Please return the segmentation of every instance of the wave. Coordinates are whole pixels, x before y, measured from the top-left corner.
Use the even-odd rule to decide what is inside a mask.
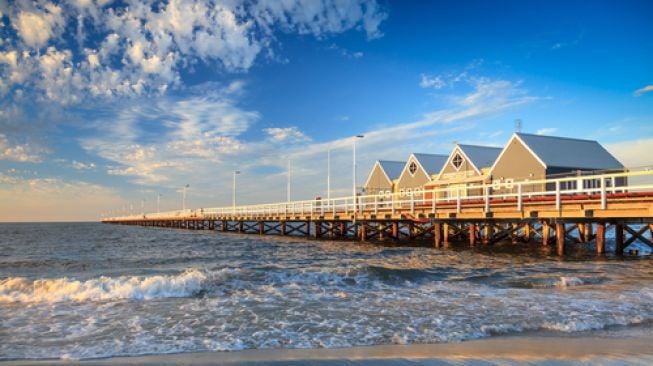
[[[22,277],[13,277],[0,281],[0,303],[22,302],[29,303],[36,302],[93,301],[127,299],[128,300],[145,300],[182,297],[193,297],[205,291],[209,281],[209,275],[197,269],[190,269],[177,275],[135,276],[122,276],[114,278],[104,276],[84,281],[66,278],[29,280]]]

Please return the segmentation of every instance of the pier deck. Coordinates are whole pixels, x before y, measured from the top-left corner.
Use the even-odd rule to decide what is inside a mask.
[[[504,240],[510,240],[514,243],[536,240],[545,245],[555,244],[559,255],[564,255],[566,243],[584,243],[595,242],[598,255],[605,253],[606,232],[614,230],[616,254],[623,254],[626,247],[636,241],[653,247],[653,171],[641,171],[615,174],[565,178],[550,180],[487,185],[473,188],[484,193],[479,196],[466,196],[458,190],[452,194],[451,190],[442,189],[425,192],[421,195],[400,199],[397,195],[345,197],[328,200],[313,200],[219,208],[208,208],[105,218],[104,223],[247,233],[263,235],[290,235],[311,238],[393,241],[407,241],[430,238],[436,248],[444,247],[453,241],[465,241],[472,245],[488,245]],[[549,190],[531,191],[537,185],[554,188]],[[619,187],[614,182],[629,182]]]

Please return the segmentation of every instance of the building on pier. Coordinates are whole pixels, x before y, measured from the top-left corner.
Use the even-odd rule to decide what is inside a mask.
[[[391,199],[396,183],[402,172],[406,162],[397,161],[377,160],[374,165],[364,185],[364,194],[368,196],[372,195],[377,196],[380,200]]]
[[[448,156],[439,154],[430,154],[414,153],[409,156],[406,162],[395,187],[395,191],[400,200],[405,200],[411,197],[418,199],[422,199],[425,185],[430,182],[436,179],[443,166],[447,160]]]
[[[624,166],[600,144],[596,141],[570,138],[519,133],[514,133],[495,161],[488,173],[489,179],[496,185],[502,182],[504,188],[494,190],[498,193],[502,191],[509,191],[512,182],[535,180],[542,180],[552,177],[558,178],[591,174],[617,172],[624,172]],[[566,190],[581,188],[598,188],[601,182],[580,179],[569,183],[559,189]],[[521,186],[524,192],[542,191],[556,189],[553,187],[544,187],[544,184]],[[623,186],[627,184],[625,178],[614,182],[608,182],[609,185]]]
[[[490,182],[488,172],[501,152],[502,148],[485,146],[460,144],[456,144],[448,159],[435,179],[424,186],[426,190],[447,188],[447,192],[441,192],[440,198],[446,195],[448,197],[456,197],[459,193],[462,197],[473,196],[478,196],[482,195],[482,190],[479,186]]]

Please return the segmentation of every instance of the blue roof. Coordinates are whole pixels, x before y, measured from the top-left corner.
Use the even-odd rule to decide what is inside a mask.
[[[397,161],[393,161],[379,160],[378,162],[381,166],[390,179],[390,180],[394,180],[399,178],[402,172],[406,162]]]
[[[625,167],[601,145],[597,141],[591,140],[585,140],[561,137],[546,136],[521,133],[515,133],[546,165],[549,169],[554,167],[559,168],[569,168],[587,170],[599,170],[622,169]]]
[[[488,168],[492,166],[501,152],[503,148],[485,146],[473,145],[469,145],[459,144],[458,146],[479,170],[483,168]]]
[[[414,153],[415,158],[419,161],[420,165],[426,170],[428,174],[435,174],[439,173],[444,165],[448,159],[448,156],[444,155],[436,154],[432,154]]]

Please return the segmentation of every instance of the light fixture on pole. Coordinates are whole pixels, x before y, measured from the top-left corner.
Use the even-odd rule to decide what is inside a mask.
[[[330,200],[331,194],[330,179],[331,159],[330,157],[331,153],[331,149],[329,146],[327,153],[327,200]]]
[[[289,157],[287,165],[287,202],[290,202],[291,200],[291,161]]]
[[[189,189],[189,184],[186,184],[183,188],[183,193],[182,206],[182,210],[186,210],[186,192],[188,187]]]
[[[353,139],[353,180],[352,193],[354,205],[354,215],[356,212],[356,195],[357,191],[356,186],[356,143],[357,139],[361,139],[364,138],[364,135],[355,135]]]
[[[353,187],[352,194],[355,198],[356,194],[356,164],[357,166],[356,159],[356,143],[357,139],[361,139],[364,138],[364,135],[355,135],[353,141]]]
[[[232,194],[232,206],[235,214],[236,202],[236,175],[240,174],[240,171],[234,171],[233,174],[233,184],[232,189],[233,187]]]

